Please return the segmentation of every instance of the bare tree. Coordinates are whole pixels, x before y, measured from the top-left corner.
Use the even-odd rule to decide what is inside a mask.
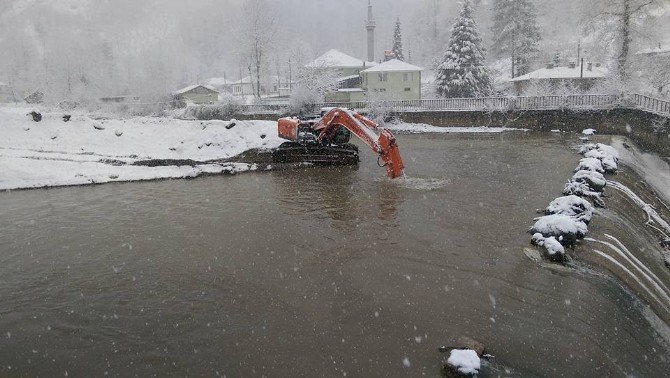
[[[243,7],[244,29],[241,42],[242,48],[246,53],[249,58],[248,63],[248,67],[252,77],[252,81],[255,80],[254,93],[257,98],[261,98],[261,77],[263,74],[263,69],[266,58],[269,54],[277,27],[277,22],[273,12],[266,0],[247,0]]]
[[[331,92],[337,89],[338,81],[338,76],[336,72],[326,67],[310,68],[302,67],[299,71],[297,77],[297,81],[292,91],[290,101],[290,106],[292,111],[298,113],[307,113],[314,110],[313,106],[324,101],[326,93]]]
[[[584,14],[585,18],[583,21],[589,29],[595,29],[600,35],[599,40],[609,47],[610,53],[616,57],[616,73],[624,82],[630,78],[629,57],[633,39],[640,28],[650,16],[652,11],[660,4],[662,0],[595,0],[590,3],[590,10]]]

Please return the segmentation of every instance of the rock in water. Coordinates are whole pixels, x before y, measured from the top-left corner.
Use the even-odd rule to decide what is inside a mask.
[[[457,340],[457,344],[459,349],[470,349],[476,351],[478,356],[483,356],[485,349],[483,344],[469,337],[465,336],[460,336]]]
[[[123,131],[119,130],[116,130],[115,133],[116,136],[119,137],[123,135]]]
[[[594,171],[580,170],[573,175],[571,181],[583,183],[587,185],[594,191],[598,192],[602,192],[607,184],[605,177],[600,173]]]
[[[101,124],[97,122],[95,122],[94,121],[93,126],[96,130],[105,130],[105,127]]]
[[[602,164],[601,160],[594,158],[584,158],[580,160],[579,164],[575,170],[575,172],[582,170],[599,172],[600,173],[604,173],[605,171]]]
[[[594,135],[596,132],[596,130],[591,128],[589,128],[582,131],[583,136],[584,135]]]
[[[545,238],[553,237],[564,246],[571,246],[575,244],[577,239],[581,239],[587,234],[588,229],[585,223],[568,216],[555,214],[537,218],[536,222],[529,232],[534,235],[538,233],[542,235]]]
[[[447,360],[447,364],[444,368],[450,369],[454,372],[459,374],[462,376],[473,376],[479,373],[481,366],[481,360],[476,351],[469,349],[452,349],[449,357]]]
[[[66,114],[64,115],[63,116],[63,121],[65,122],[69,122],[71,119],[71,115]]]
[[[545,238],[541,233],[537,233],[532,236],[531,242],[532,244],[543,248],[545,252],[546,257],[553,262],[557,262],[561,263],[565,262],[565,249],[561,243],[554,237]]]
[[[549,215],[556,214],[571,216],[588,224],[592,218],[595,210],[592,204],[586,200],[575,195],[567,195],[569,196],[560,197],[551,202],[545,210],[545,214]]]

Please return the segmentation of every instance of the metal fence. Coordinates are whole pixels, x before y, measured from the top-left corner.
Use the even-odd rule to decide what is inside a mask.
[[[670,115],[670,101],[660,99],[638,94],[633,94],[633,100],[636,108],[644,110],[653,113],[661,115]]]
[[[523,111],[573,109],[582,110],[604,110],[616,108],[635,108],[661,115],[670,116],[670,101],[663,100],[639,94],[627,95],[595,94],[577,94],[569,95],[525,96],[503,97],[430,99],[397,101],[332,102],[313,104],[314,109],[333,107],[349,108],[361,112],[379,111],[394,112],[433,111],[477,111],[481,112],[494,111]],[[245,114],[286,114],[291,112],[288,104],[258,104],[256,105],[235,105],[236,109]],[[208,106],[216,107],[216,104]]]

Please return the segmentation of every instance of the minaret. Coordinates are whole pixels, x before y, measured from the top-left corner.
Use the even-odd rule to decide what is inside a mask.
[[[374,62],[375,38],[374,33],[375,27],[376,29],[376,24],[373,18],[373,14],[372,9],[371,0],[368,0],[368,18],[366,24],[366,28],[368,36],[368,49],[367,60],[370,62]]]

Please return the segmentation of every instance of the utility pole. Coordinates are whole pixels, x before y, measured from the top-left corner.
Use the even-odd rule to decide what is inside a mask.
[[[289,56],[289,62],[288,60],[289,66],[289,96],[292,92],[292,66],[291,59]]]
[[[584,76],[584,58],[581,58],[580,76],[580,78],[583,78]]]
[[[578,40],[577,55],[577,60],[579,61],[581,58],[581,40]]]

